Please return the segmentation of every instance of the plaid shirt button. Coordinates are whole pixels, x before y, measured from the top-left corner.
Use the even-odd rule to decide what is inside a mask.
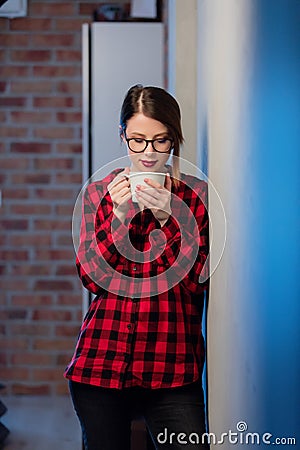
[[[138,270],[137,269],[136,265],[135,267],[134,265],[132,269],[134,270],[132,271],[134,271]]]
[[[130,324],[127,325],[128,330],[130,330],[132,327],[132,325]]]

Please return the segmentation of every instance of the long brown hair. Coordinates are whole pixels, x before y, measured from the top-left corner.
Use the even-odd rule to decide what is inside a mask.
[[[151,86],[143,87],[142,85],[138,84],[129,89],[122,104],[120,116],[120,134],[124,133],[126,130],[128,120],[138,113],[142,113],[146,116],[162,123],[166,126],[173,142],[173,153],[175,157],[173,163],[173,179],[175,186],[178,186],[180,178],[179,162],[180,146],[184,140],[182,132],[181,121],[181,115],[180,108],[175,98],[162,88]]]

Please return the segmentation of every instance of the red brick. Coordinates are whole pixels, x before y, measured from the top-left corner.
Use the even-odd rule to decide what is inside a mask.
[[[19,279],[17,283],[16,284],[16,280],[11,278],[12,277],[2,277],[0,280],[0,290],[4,290],[8,292],[10,291],[14,291],[18,292],[20,291],[25,292],[28,288],[28,284],[29,280],[28,279],[24,280]]]
[[[12,20],[10,20],[10,30],[13,31],[40,31],[44,32],[51,29],[52,23],[52,19],[38,18],[31,18],[27,17],[25,18],[16,18]]]
[[[0,165],[1,169],[13,169],[17,170],[24,169],[28,168],[29,162],[28,160],[22,159],[12,158],[8,159],[0,158]]]
[[[11,66],[6,65],[8,66],[0,66],[0,77],[5,78],[9,78],[9,79],[17,77],[24,77],[28,76],[29,72],[29,68],[25,66],[9,65]]]
[[[53,47],[58,47],[63,46],[65,47],[74,46],[75,42],[75,35],[73,34],[40,34],[36,35],[32,35],[32,43],[34,47],[36,47],[45,46],[46,48]]]
[[[82,152],[82,145],[79,143],[57,143],[56,145],[56,149],[57,153],[62,154],[66,153],[77,154],[81,154]]]
[[[0,120],[2,124],[6,122],[6,118],[7,116],[6,112],[2,111],[0,113]]]
[[[74,205],[72,204],[60,204],[55,206],[55,214],[61,216],[66,216],[71,217],[73,213],[74,207]]]
[[[3,198],[3,200],[10,199],[27,199],[29,196],[29,190],[27,189],[10,189],[4,188],[2,192]]]
[[[10,206],[10,210],[12,214],[21,215],[41,215],[50,214],[52,209],[50,205],[38,204],[14,204]]]
[[[63,305],[75,305],[81,307],[82,303],[82,293],[78,294],[59,294],[58,297],[57,303]]]
[[[65,381],[56,383],[55,386],[55,394],[58,395],[69,395],[70,393],[67,381],[66,379]]]
[[[24,306],[49,305],[52,303],[52,299],[51,295],[41,295],[37,294],[27,295],[22,294],[24,295],[13,295],[11,298],[11,304],[17,306]],[[14,330],[14,334],[28,334],[28,330],[27,328],[23,329],[22,327],[21,331],[19,330]],[[46,333],[44,328],[38,332],[40,330],[33,329],[32,332],[36,334],[42,334]],[[29,327],[32,325],[25,325],[25,327]]]
[[[81,62],[82,56],[82,55],[81,51],[77,50],[57,50],[56,53],[56,61],[65,62]]]
[[[26,98],[24,97],[0,97],[0,106],[3,107],[24,107],[26,104]]]
[[[79,330],[78,324],[76,325],[57,325],[55,328],[55,334],[56,336],[75,337],[73,338],[77,337]]]
[[[87,23],[87,22],[86,18],[81,18],[77,19],[71,18],[65,18],[63,19],[56,19],[55,22],[55,29],[61,31],[73,31],[74,33],[79,32],[81,32],[82,26],[82,24]]]
[[[0,85],[0,92],[3,93],[5,92],[8,85],[6,82],[2,82],[1,80]]]
[[[46,279],[44,280],[39,280],[34,283],[34,290],[53,291],[57,292],[58,291],[63,291],[67,290],[68,291],[72,291],[73,287],[72,283],[70,281],[62,280],[60,281],[56,279],[50,280],[51,279]]]
[[[26,246],[30,247],[35,246],[50,246],[52,240],[50,235],[48,234],[44,234],[37,235],[39,234],[34,234],[22,233],[24,234],[14,235],[10,234],[10,239],[9,241],[10,245],[13,245],[17,247],[22,246],[22,247]]]
[[[13,174],[12,177],[12,183],[17,184],[46,184],[50,183],[51,179],[49,174],[38,173],[34,173],[30,174],[17,174],[19,175]]]
[[[20,367],[15,366],[13,367],[2,367],[1,370],[1,380],[5,385],[5,381],[10,381],[12,380],[17,381],[21,381],[28,380],[30,376],[30,372],[28,368]]]
[[[45,230],[69,230],[71,233],[71,218],[69,221],[57,220],[35,220],[34,223],[34,229],[38,231]]]
[[[81,112],[59,112],[56,114],[57,120],[58,122],[67,123],[81,123],[82,119],[82,115]]]
[[[56,244],[59,246],[73,246],[72,236],[70,234],[66,234],[66,235],[63,234],[56,237]]]
[[[80,185],[82,182],[82,174],[80,173],[58,173],[56,174],[55,175],[55,182],[59,184],[75,184]]]
[[[13,50],[15,51],[11,51],[11,60],[17,62],[27,62],[25,63],[33,62],[50,61],[51,59],[51,51],[47,50]]]
[[[74,136],[74,129],[70,127],[48,127],[44,128],[35,128],[34,131],[34,136],[38,138],[51,139],[72,139]],[[50,162],[52,160],[49,160],[49,164]]]
[[[74,339],[70,339],[64,338],[66,339],[36,339],[33,344],[33,348],[36,350],[48,350],[53,351],[64,350],[68,350],[72,351],[74,347]]]
[[[53,77],[57,78],[60,77],[64,78],[69,77],[73,77],[80,76],[81,74],[81,68],[78,66],[50,66],[47,65],[43,66],[34,66],[33,69],[33,75],[39,77]]]
[[[27,81],[21,80],[23,81],[15,81],[11,82],[11,92],[14,93],[48,93],[52,91],[53,82],[49,81]]]
[[[24,142],[26,143],[21,142],[11,143],[11,151],[17,153],[49,153],[51,149],[51,145],[47,143],[37,142]]]
[[[0,61],[3,62],[4,62],[6,58],[6,54],[5,50],[0,49]]]
[[[75,264],[73,265],[61,265],[57,267],[56,272],[55,274],[58,276],[63,276],[70,275],[77,276],[77,271],[75,265]]]
[[[10,19],[6,18],[0,17],[0,29],[5,30],[3,31],[9,30],[9,25]]]
[[[34,197],[39,198],[48,199],[48,200],[60,198],[61,199],[73,199],[74,197],[74,191],[70,189],[60,189],[51,188],[47,189],[36,189],[34,192]]]
[[[8,266],[3,264],[0,264],[0,275],[2,276],[7,274],[8,270]]]
[[[36,265],[27,263],[23,265],[13,265],[11,269],[11,275],[14,276],[31,276],[46,275],[50,275],[51,273],[51,267],[48,266],[50,265]]]
[[[46,168],[53,169],[71,169],[73,166],[73,159],[69,158],[54,158],[50,159],[40,158],[35,158],[34,161],[34,167],[39,170],[48,169]]]
[[[69,261],[74,259],[74,253],[72,249],[60,249],[62,248],[54,250],[55,249],[36,249],[35,252],[35,258],[39,261],[60,261],[64,260]]]
[[[19,395],[50,395],[51,392],[49,384],[37,385],[21,383],[13,383],[11,387],[12,393],[12,394]]]
[[[57,92],[67,93],[74,94],[81,94],[82,88],[82,83],[78,81],[73,81],[67,80],[69,81],[60,81],[56,84],[56,88]]]
[[[11,230],[9,231],[16,230],[24,230],[28,229],[28,220],[21,219],[17,220],[13,219],[14,220],[6,219],[1,219],[0,222],[0,230]]]
[[[13,365],[24,366],[28,365],[29,366],[49,366],[53,365],[53,359],[52,355],[40,353],[24,352],[20,353],[16,353],[11,356],[11,364]]]
[[[57,355],[56,359],[56,363],[58,366],[62,366],[66,367],[69,363],[71,358],[69,357],[71,357],[70,353],[65,353]],[[74,337],[78,335],[78,328],[77,326],[77,330],[74,335],[71,334],[69,335]]]
[[[8,358],[6,353],[0,353],[0,366],[7,366],[8,364]]]
[[[26,261],[28,258],[28,251],[24,250],[0,250],[0,260],[7,261],[16,261],[21,260]]]
[[[74,105],[74,101],[73,97],[63,97],[59,96],[61,97],[38,97],[34,98],[33,102],[33,106],[35,107],[42,108],[56,108],[73,107]]]
[[[51,329],[49,325],[46,325],[35,322],[31,322],[30,324],[19,323],[15,323],[11,325],[11,333],[15,336],[39,336],[44,338],[51,335]]]
[[[75,318],[78,322],[80,321],[81,323],[82,319],[82,309],[78,309],[76,312],[76,310],[72,311],[75,313]]]
[[[6,179],[6,174],[4,173],[0,173],[0,185],[3,185],[5,183]]]
[[[28,346],[28,339],[19,337],[18,338],[10,336],[6,337],[2,337],[1,340],[1,346],[7,350],[22,350],[27,348]],[[14,378],[15,377],[11,378],[14,379]]]
[[[23,33],[24,34],[16,34],[10,33],[4,34],[6,33],[0,33],[0,41],[2,46],[7,48],[8,47],[16,47],[14,46],[23,47],[27,47],[29,44],[29,40],[30,36]]]
[[[48,123],[52,120],[53,114],[50,112],[43,112],[23,111],[10,111],[11,119],[14,123],[23,123],[21,124],[28,123],[30,124],[35,123]]]
[[[2,126],[1,128],[0,126],[0,137],[26,137],[28,133],[28,129],[27,128]]]
[[[40,2],[30,4],[30,15],[35,16],[47,16],[51,17],[60,16],[72,16],[77,13],[76,2],[56,2],[54,3]]]
[[[79,7],[79,14],[82,15],[86,15],[90,17],[92,17],[92,16],[94,12],[99,6],[99,2],[90,2],[86,3],[80,2]]]
[[[33,372],[33,375],[34,379],[41,381],[49,381],[47,382],[56,381],[61,381],[61,380],[63,376],[63,371],[61,367],[56,367],[58,368],[48,368],[40,369],[34,368],[32,372]]]
[[[54,310],[44,309],[46,310],[35,310],[33,313],[33,317],[32,315],[33,320],[41,321],[54,322],[66,321],[70,321],[72,317],[70,311]]]

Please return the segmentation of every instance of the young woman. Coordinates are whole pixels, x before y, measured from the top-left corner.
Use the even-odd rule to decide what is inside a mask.
[[[129,90],[123,102],[120,118],[120,135],[126,145],[132,166],[116,170],[102,180],[88,185],[84,195],[80,243],[76,259],[79,275],[84,286],[96,295],[83,322],[73,358],[64,374],[69,380],[73,403],[81,424],[86,450],[130,450],[131,419],[143,416],[156,449],[209,448],[201,439],[205,430],[204,400],[201,380],[204,360],[204,348],[201,328],[204,294],[209,282],[199,283],[199,277],[203,272],[209,249],[208,237],[207,186],[203,180],[179,173],[179,150],[183,140],[180,109],[175,99],[162,88],[137,85]],[[129,172],[166,172],[164,186],[154,181],[149,174],[144,177],[147,187],[139,185],[136,191],[137,202],[132,201]],[[172,152],[172,165],[166,165]]]

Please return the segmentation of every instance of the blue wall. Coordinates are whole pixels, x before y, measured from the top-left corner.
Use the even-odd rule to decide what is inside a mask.
[[[260,405],[257,405],[260,426],[275,436],[297,436],[297,444],[296,448],[300,448],[299,424],[300,420],[300,268],[299,260],[300,210],[300,2],[296,0],[255,0],[254,5],[254,29],[253,93],[251,107],[252,119],[250,140],[254,151],[249,169],[253,176],[254,206],[253,222],[248,226],[253,236],[253,254],[249,256],[257,263],[256,276],[253,282],[257,289],[257,331],[261,337],[261,342],[257,350],[260,356],[260,384],[262,396]]]

